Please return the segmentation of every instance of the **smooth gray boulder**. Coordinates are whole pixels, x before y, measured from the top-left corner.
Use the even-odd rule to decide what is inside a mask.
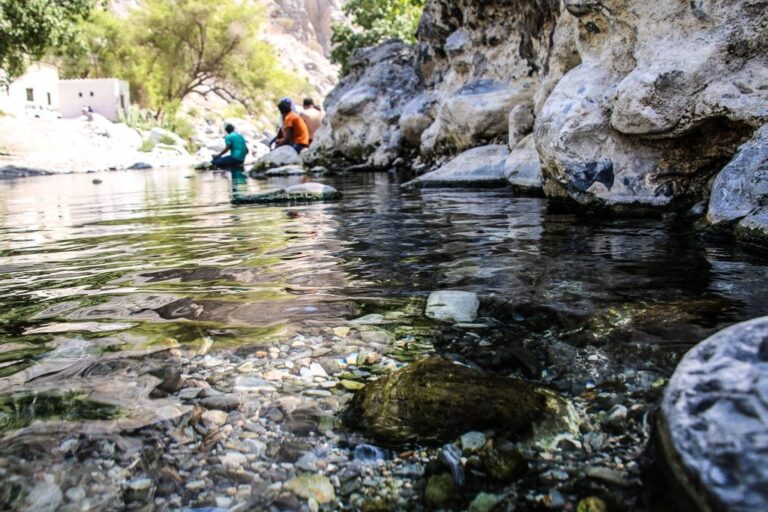
[[[663,451],[674,476],[700,511],[723,510],[738,512],[768,510],[768,383],[768,317],[763,317],[727,328],[697,345],[683,358],[665,390],[659,432]]]
[[[436,114],[437,98],[432,94],[426,93],[418,96],[408,103],[404,108],[399,121],[400,129],[406,141],[414,147],[420,146],[422,134],[430,127],[434,121]]]
[[[276,203],[307,202],[341,199],[341,193],[333,187],[324,184],[313,182],[309,182],[291,186],[281,189],[273,189],[253,194],[242,195],[238,194],[233,195],[231,202],[234,204],[253,204]]]
[[[423,175],[403,185],[407,188],[417,188],[455,186],[462,186],[503,187],[509,185],[505,176],[506,162],[510,152],[505,145],[490,145],[471,149],[457,156],[438,169]]]
[[[289,166],[302,166],[302,159],[295,149],[289,146],[281,146],[261,157],[253,165],[252,170],[257,172],[277,168]]]
[[[477,294],[471,292],[446,290],[431,293],[428,299],[425,312],[428,317],[445,322],[461,323],[462,322],[473,322],[477,317],[477,313],[479,306],[479,302]]]
[[[505,177],[515,190],[527,193],[542,193],[542,179],[541,166],[538,153],[536,149],[532,135],[528,135],[527,137],[523,138],[511,152],[505,163]]]
[[[741,244],[758,246],[762,248],[768,247],[768,207],[764,207],[754,212],[744,218],[737,224],[735,232],[736,238]]]
[[[449,153],[454,154],[474,146],[507,139],[509,127],[509,113],[512,108],[521,104],[532,104],[536,84],[532,79],[519,82],[503,82],[485,78],[468,83],[456,92],[443,100],[438,110],[436,121],[422,135],[420,152],[425,155]]]
[[[718,175],[713,184],[706,221],[715,228],[732,229],[739,222],[737,230],[746,233],[754,230],[760,239],[759,233],[768,231],[768,224],[764,223],[765,214],[760,212],[768,205],[768,125],[765,125],[755,133],[751,140],[739,148],[737,155]]]

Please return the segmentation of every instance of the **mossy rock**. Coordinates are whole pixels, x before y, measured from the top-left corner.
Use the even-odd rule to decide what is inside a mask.
[[[230,201],[234,204],[258,204],[281,203],[306,202],[333,200],[341,198],[341,193],[334,188],[330,186],[319,183],[310,182],[292,186],[282,189],[274,189],[254,194],[243,195],[235,194]]]
[[[426,506],[430,509],[448,509],[459,504],[461,497],[450,474],[445,473],[431,476],[427,482],[424,493],[424,501]]]
[[[523,456],[510,442],[490,442],[484,448],[480,456],[486,471],[489,476],[496,481],[506,483],[522,476],[527,472],[527,463]]]
[[[500,435],[512,440],[536,439],[567,431],[574,431],[573,407],[551,390],[533,385],[521,380],[491,375],[432,355],[367,385],[356,393],[343,415],[345,425],[360,430],[386,445],[398,445],[408,442],[442,443],[454,439],[463,433],[474,430],[494,430]]]

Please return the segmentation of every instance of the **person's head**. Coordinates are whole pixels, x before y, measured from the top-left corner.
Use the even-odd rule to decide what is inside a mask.
[[[281,114],[285,116],[287,114],[292,111],[292,104],[291,100],[287,98],[283,98],[278,104],[278,108]]]
[[[227,123],[224,128],[227,133],[231,133],[235,131],[235,127],[231,123]]]
[[[305,98],[303,101],[303,105],[305,109],[310,108],[315,106],[314,103],[313,99],[309,98]]]

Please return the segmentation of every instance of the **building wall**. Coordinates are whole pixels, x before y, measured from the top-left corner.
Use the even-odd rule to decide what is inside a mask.
[[[0,107],[3,111],[16,116],[44,117],[58,110],[60,105],[59,90],[59,78],[58,69],[54,66],[42,63],[36,63],[29,66],[24,75],[12,82],[8,89],[0,89]]]
[[[89,107],[95,112],[114,122],[119,121],[122,113],[126,112],[130,107],[130,93],[128,83],[117,79],[109,78],[107,79],[84,79],[62,80],[59,83],[60,111],[63,118],[77,118],[83,114],[83,110]]]

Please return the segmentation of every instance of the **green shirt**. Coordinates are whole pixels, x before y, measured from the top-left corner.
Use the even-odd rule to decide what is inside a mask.
[[[248,150],[246,142],[243,136],[236,132],[233,132],[226,135],[224,138],[226,144],[230,149],[231,157],[241,161],[244,161],[247,154],[248,154]]]

